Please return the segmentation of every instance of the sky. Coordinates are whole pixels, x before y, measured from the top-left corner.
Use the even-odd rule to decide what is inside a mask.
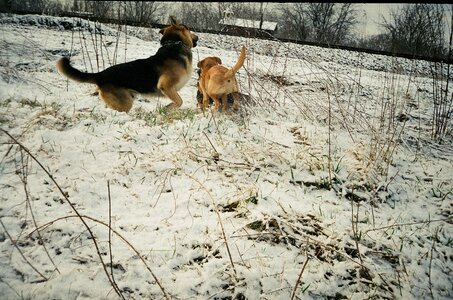
[[[379,24],[382,20],[383,17],[388,17],[391,10],[396,9],[401,6],[401,4],[389,3],[358,3],[357,6],[358,6],[357,10],[359,11],[359,18],[364,26],[362,26],[364,36],[373,35],[380,33],[380,28]]]
[[[363,36],[369,36],[377,34],[381,32],[380,23],[382,22],[384,17],[387,18],[390,16],[390,12],[403,6],[409,3],[358,3],[357,6],[357,10],[363,13],[359,13],[359,20],[366,26],[363,26]],[[446,34],[448,35],[451,24],[451,20],[452,6],[448,4],[443,4],[446,10],[445,17],[447,26],[446,29]]]

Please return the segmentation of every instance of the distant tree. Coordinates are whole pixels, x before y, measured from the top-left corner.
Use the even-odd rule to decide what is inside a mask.
[[[354,4],[348,3],[307,3],[307,15],[309,22],[311,31],[310,38],[314,41],[338,44],[347,39],[351,33],[352,29],[358,22],[356,16],[356,12],[354,8]]]
[[[72,6],[71,7],[71,11],[74,12],[79,12],[84,10],[82,8],[81,5],[78,0],[73,0]]]
[[[401,8],[392,10],[388,19],[384,18],[382,25],[390,41],[389,50],[393,52],[438,57],[442,57],[446,51],[445,48],[446,43],[445,30],[445,11],[443,6],[438,4],[431,4],[422,3],[418,4],[406,4]]]
[[[220,15],[221,14],[222,18],[225,17],[225,13],[229,12],[233,17],[238,18],[253,20],[264,20],[265,10],[267,3],[257,2],[258,3],[250,2],[221,2],[218,4],[219,10]]]
[[[351,36],[353,28],[357,25],[357,13],[354,4],[348,3],[296,3],[288,7],[282,7],[283,20],[288,20],[288,24],[284,25],[287,35],[299,38],[297,39],[326,43],[341,44]]]
[[[32,12],[35,13],[55,15],[61,12],[63,7],[61,3],[59,2],[47,0],[8,0],[7,3],[9,8],[14,11]]]
[[[108,17],[110,13],[112,6],[112,2],[108,1],[101,1],[85,0],[84,3],[85,11],[93,14],[93,16],[102,18],[104,17]]]
[[[125,3],[125,18],[128,20],[141,25],[148,25],[157,22],[156,18],[158,10],[158,6],[156,2],[148,1],[129,1]]]
[[[215,8],[213,4],[209,2],[189,2],[183,4],[180,14],[180,18],[182,23],[186,25],[190,28],[201,29],[217,29],[220,17],[216,12]]]
[[[306,9],[305,4],[301,3],[296,3],[289,6],[284,4],[280,10],[282,15],[282,19],[286,20],[286,22],[282,23],[279,30],[279,36],[286,38],[294,38],[300,40],[307,40],[310,31],[309,28]]]
[[[362,39],[357,42],[356,46],[362,48],[377,50],[382,51],[389,51],[391,45],[391,41],[388,34],[383,33],[379,33]]]
[[[13,2],[15,1],[11,0],[0,0],[0,12],[9,12],[12,10]]]

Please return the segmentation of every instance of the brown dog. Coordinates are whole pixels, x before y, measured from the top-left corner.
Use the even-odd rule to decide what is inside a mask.
[[[223,111],[227,110],[227,98],[228,94],[232,94],[234,100],[233,109],[237,111],[239,103],[238,86],[235,74],[242,66],[245,60],[246,53],[245,52],[245,47],[243,46],[238,60],[233,68],[229,69],[222,65],[221,59],[217,57],[208,57],[200,61],[197,66],[201,69],[200,76],[198,83],[198,86],[203,95],[202,108],[204,111],[208,105],[210,97],[214,102],[214,109],[217,110],[222,102]]]
[[[61,58],[57,63],[57,68],[60,73],[75,81],[96,84],[98,88],[100,97],[111,109],[128,112],[133,104],[133,95],[140,94],[147,96],[155,96],[164,95],[173,101],[166,107],[177,108],[181,106],[183,101],[177,91],[183,87],[191,77],[192,71],[192,48],[196,46],[198,39],[186,26],[178,23],[173,15],[170,19],[170,25],[160,30],[161,35],[161,45],[156,54],[145,59],[141,59],[112,66],[98,73],[84,73],[71,66],[68,58]]]

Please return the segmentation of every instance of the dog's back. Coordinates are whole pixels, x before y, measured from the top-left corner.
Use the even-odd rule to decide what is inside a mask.
[[[65,57],[59,60],[57,64],[57,68],[61,73],[69,78],[78,82],[96,84],[101,87],[108,85],[113,85],[117,87],[125,88],[133,90],[139,93],[150,94],[158,92],[157,85],[161,71],[164,67],[165,63],[169,61],[176,61],[185,70],[189,70],[190,74],[192,69],[190,62],[192,58],[191,50],[186,50],[181,44],[179,47],[175,46],[171,47],[160,47],[156,54],[145,59],[140,59],[120,64],[114,65],[98,73],[94,73],[82,72],[71,66],[69,59]]]

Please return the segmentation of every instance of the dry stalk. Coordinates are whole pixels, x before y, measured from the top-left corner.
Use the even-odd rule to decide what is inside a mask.
[[[99,61],[99,55],[97,45],[97,39],[96,26],[96,22],[93,22],[94,28],[94,38],[93,36],[93,32],[90,32],[90,35],[93,48],[94,49],[96,62],[97,72],[99,72],[99,66],[100,68]]]
[[[100,250],[99,246],[93,233],[91,229],[82,217],[78,211],[69,199],[66,193],[62,189],[53,176],[41,163],[29,150],[16,139],[6,131],[0,128],[1,131],[5,134],[12,140],[33,159],[39,166],[47,175],[55,185],[63,197],[70,206],[73,211],[75,212],[83,224],[86,228],[89,234],[92,239],[103,268],[105,273],[107,276],[109,281],[117,294],[120,298],[124,298],[121,293],[118,287],[114,283],[109,275],[107,268],[103,260]],[[43,276],[47,281],[47,278],[42,275]]]
[[[112,63],[114,66],[117,62],[118,52],[119,38],[121,30],[121,24],[118,24],[116,39],[114,52],[113,54]]]
[[[264,85],[264,83],[260,80],[256,79],[254,73],[248,70],[247,66],[243,66],[243,67],[246,72],[248,78],[249,88],[249,93],[250,95],[253,88],[257,93],[260,101],[257,101],[257,105],[258,104],[263,108],[265,109],[276,108],[270,104],[273,104],[278,105],[278,101],[274,100],[271,102],[274,97]],[[269,98],[267,99],[264,98],[262,93],[266,93]]]
[[[105,63],[104,56],[102,48],[103,42],[102,35],[103,37],[102,30],[102,23],[99,22],[99,44],[100,54],[102,61],[102,69],[105,69]]]
[[[13,286],[12,286],[7,282],[3,280],[4,279],[0,277],[0,283],[3,283],[17,295],[17,299],[21,299],[21,295],[15,290]]]
[[[155,208],[159,201],[162,194],[163,194],[165,187],[166,181],[167,183],[167,178],[169,178],[170,173],[174,171],[173,169],[168,169],[162,183],[162,187],[158,196],[155,202],[152,206],[154,208]],[[156,191],[157,193],[157,188]],[[154,194],[155,196],[155,193]]]
[[[330,90],[328,86],[327,85],[326,89],[328,97],[328,162],[329,182],[331,188],[333,183],[332,180],[332,171],[331,164],[332,166],[331,146],[331,107]]]
[[[427,221],[423,221],[406,223],[395,223],[393,224],[380,227],[368,229],[364,231],[364,234],[368,234],[368,232],[375,231],[392,228],[395,227],[406,226],[410,226],[424,224],[428,224],[436,222],[452,222],[453,220],[453,219],[451,216],[450,218],[440,219],[436,219]]]
[[[104,222],[96,219],[92,217],[85,215],[81,215],[82,218],[89,220],[107,227],[127,245],[128,245],[133,252],[138,256],[152,276],[163,293],[166,299],[170,299],[170,298],[161,284],[151,269],[148,265],[143,257],[130,242],[117,231]],[[38,228],[29,233],[28,236],[30,236],[36,231],[43,230],[57,222],[71,218],[79,218],[79,215],[70,215],[55,219],[47,223],[42,225]]]
[[[280,222],[291,228],[302,237],[293,236],[293,238],[298,240],[303,243],[302,239],[306,239],[306,244],[311,243],[311,244],[325,249],[333,252],[341,256],[350,261],[356,265],[366,270],[362,263],[354,259],[346,253],[335,248],[335,247],[318,240],[309,234],[305,232],[305,228],[299,227],[294,223],[289,221],[282,218]],[[245,235],[234,235],[230,238],[240,238],[245,237],[251,239],[255,237],[261,237],[266,234],[273,235],[273,233],[267,233],[261,232],[257,234],[250,234],[243,228],[246,233]]]
[[[175,215],[176,211],[177,204],[177,200],[176,196],[174,192],[174,188],[173,188],[171,180],[172,180],[171,174],[168,179],[168,181],[170,188],[173,199],[173,211],[169,216],[162,220],[165,221],[166,221]],[[170,175],[170,172],[169,173]],[[159,196],[160,198],[160,195]]]
[[[355,264],[360,267],[362,267],[361,263],[355,260],[349,255],[346,253],[336,249],[332,246],[316,239],[307,234],[300,232],[301,237],[302,236],[315,245],[323,248],[330,251],[334,252]],[[247,232],[247,234],[245,235],[237,235],[231,236],[231,238],[235,238],[248,237],[246,238],[261,237],[267,234],[272,235],[272,233],[267,233],[251,234]],[[293,226],[294,225],[289,223],[285,222],[284,223],[289,226]]]
[[[429,268],[428,272],[429,284],[429,288],[430,294],[432,299],[435,299],[434,294],[432,287],[433,286],[432,281],[432,270],[433,252],[436,251],[436,250],[435,245],[436,247],[436,242],[438,238],[437,236],[439,231],[439,226],[436,230],[435,234],[433,238],[433,242],[431,248],[429,252],[430,256],[429,261]]]
[[[350,113],[346,111],[345,110],[342,106],[341,104],[338,96],[333,97],[336,101],[337,108],[339,109],[341,116],[341,120],[338,116],[337,118],[348,132],[349,135],[352,141],[355,143],[355,139],[352,130],[348,124],[348,115],[350,115]],[[331,122],[331,108],[330,91],[327,85],[326,89],[328,93],[329,101],[329,122]],[[352,122],[353,124],[355,121],[355,117],[357,110],[357,104],[355,104],[354,107],[353,117]],[[359,80],[359,84],[358,82],[357,84],[359,90],[361,86]],[[333,80],[329,80],[331,83],[333,87]],[[335,79],[338,81],[337,77]],[[348,107],[349,105],[349,100],[348,102]],[[357,100],[354,102],[357,103]],[[329,127],[329,131],[330,133],[330,129]]]
[[[305,249],[305,253],[306,259],[302,267],[295,285],[292,292],[291,299],[292,300],[295,298],[295,295],[298,287],[301,281],[302,275],[308,263],[309,259],[307,251]],[[308,244],[308,239],[307,241],[307,246]]]
[[[244,162],[243,163],[239,162],[231,162],[223,159],[219,157],[220,158],[214,157],[216,158],[211,157],[203,156],[193,152],[194,151],[189,151],[188,154],[192,155],[198,158],[200,158],[206,160],[214,160],[219,162],[223,162],[229,165],[230,168],[246,168],[244,169],[254,168],[255,166],[251,164]]]
[[[443,70],[443,64],[441,61],[440,68],[435,74],[433,71],[433,82],[434,106],[432,132],[432,138],[436,139],[441,141],[447,134],[452,133],[451,122],[451,117],[453,113],[453,92],[449,97],[450,87],[451,65],[447,63],[447,71],[445,76]],[[451,59],[453,54],[452,50],[453,42],[453,23],[451,23],[449,39],[448,54],[448,58]],[[442,83],[442,79],[446,80],[445,87]],[[450,21],[453,21],[453,15],[452,13]]]
[[[216,157],[217,157],[219,153],[216,149],[211,141],[205,132],[203,130],[203,133],[213,149],[215,153]]]
[[[216,121],[216,119],[212,110],[211,109],[211,113],[212,119],[213,121],[218,134],[219,138],[222,143],[222,145],[224,144],[223,141],[222,136],[219,129],[218,125]],[[208,139],[212,146],[211,140],[210,142],[209,138],[208,137]],[[208,136],[203,132],[205,134],[206,138]],[[218,153],[217,150],[216,153]],[[213,148],[215,149],[214,146]]]
[[[21,256],[30,267],[41,277],[42,277],[42,280],[36,281],[33,282],[36,283],[43,282],[48,280],[48,278],[41,273],[37,268],[32,265],[32,264],[26,257],[18,246],[16,242],[12,238],[4,224],[1,217],[0,218],[0,223],[2,226],[6,234],[10,240],[12,244],[18,251]]]
[[[401,125],[396,121],[398,108],[402,105],[400,101],[401,97],[398,93],[399,89],[400,74],[390,73],[385,73],[383,88],[380,95],[377,97],[381,100],[377,118],[377,124],[370,124],[371,136],[369,146],[369,158],[368,166],[370,170],[374,170],[384,176],[386,181],[388,180],[389,167],[393,159],[393,156],[406,125],[407,120],[404,120]]]
[[[222,236],[224,240],[228,256],[229,256],[230,263],[234,273],[237,279],[237,273],[234,264],[229,246],[229,244],[226,235],[221,217],[218,207],[213,197],[207,188],[196,178],[192,175],[185,172],[182,173],[185,175],[196,182],[203,190],[205,190],[209,197],[212,203],[214,209],[217,215],[219,222],[221,228]]]
[[[86,53],[87,58],[91,68],[91,72],[93,72],[94,71],[90,56],[88,50],[85,36],[83,30],[80,30],[79,33],[79,40],[81,45],[82,51],[83,61],[85,69],[87,70],[87,66],[85,58],[85,54]],[[85,53],[84,52],[84,46],[85,48]],[[79,20],[82,22],[82,19]]]
[[[71,33],[71,43],[70,52],[69,56],[72,57],[73,50],[74,38],[74,26],[72,26]],[[69,79],[66,79],[66,91],[69,91]]]
[[[351,198],[351,222],[353,234],[353,236],[357,251],[358,255],[362,267],[363,269],[363,262],[362,257],[360,251],[359,242],[360,236],[359,238],[358,227],[358,221],[359,203],[357,204],[357,208],[356,215],[354,216],[354,201]],[[354,218],[355,217],[355,220],[354,222]]]
[[[29,194],[28,185],[28,173],[27,166],[28,160],[26,163],[24,160],[24,155],[22,150],[20,151],[21,155],[21,159],[22,167],[20,172],[18,172],[18,176],[19,176],[23,184],[24,191],[27,205],[30,211],[31,217],[33,221],[35,228],[38,228],[37,222],[32,208]],[[46,254],[52,264],[55,268],[55,269],[60,275],[60,272],[58,268],[53,260],[50,255],[43,239],[40,233],[38,233],[38,238],[41,243]]]
[[[127,62],[127,36],[128,38],[127,31],[127,24],[123,25],[126,27],[124,27],[125,39],[125,43],[124,46],[125,44],[124,54],[125,52],[124,57],[124,62]]]
[[[109,213],[109,217],[108,215],[109,222],[108,226],[109,232],[109,239],[108,243],[109,247],[110,265],[110,269],[112,281],[116,287],[117,285],[117,284],[114,277],[113,266],[113,258],[112,251],[111,234],[112,230],[111,221],[111,201],[110,184],[108,180],[107,182],[108,195]],[[124,298],[121,293],[121,296],[124,300]]]
[[[290,222],[286,221],[283,219],[281,219],[281,222],[291,228],[296,228],[300,235],[307,239],[307,243],[309,241],[313,244],[318,246],[334,252],[344,257],[352,262],[357,265],[362,267],[363,265],[352,258],[347,254],[343,252],[336,249],[330,245],[324,243],[314,238],[308,234],[304,233],[304,229],[296,226]]]

